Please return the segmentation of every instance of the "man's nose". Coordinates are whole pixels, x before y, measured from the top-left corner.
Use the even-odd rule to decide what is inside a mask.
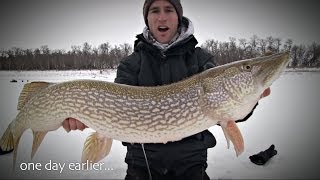
[[[161,11],[158,18],[159,21],[166,21],[167,19],[167,14],[163,11]]]

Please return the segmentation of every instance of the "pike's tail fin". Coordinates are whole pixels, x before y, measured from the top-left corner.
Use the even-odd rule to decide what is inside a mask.
[[[8,127],[2,137],[0,141],[0,146],[2,150],[7,151],[12,151],[12,149],[14,154],[13,157],[13,170],[14,170],[16,162],[17,152],[18,146],[21,136],[24,131],[25,130],[20,129],[16,129],[13,131],[12,129],[14,121],[13,121]],[[16,133],[13,133],[14,132]]]
[[[13,149],[13,171],[15,168],[17,153],[19,151],[17,151],[19,143],[20,140],[23,133],[26,129],[23,125],[19,124],[22,122],[17,122],[15,118],[9,125],[2,137],[0,141],[0,146],[2,150],[7,151],[12,151]]]
[[[14,142],[13,135],[11,131],[10,127],[8,127],[2,137],[0,141],[0,147],[3,152],[9,152],[13,151],[14,147]]]

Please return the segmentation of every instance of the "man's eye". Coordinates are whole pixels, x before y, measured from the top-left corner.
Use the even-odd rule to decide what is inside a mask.
[[[174,12],[174,9],[169,8],[171,9],[167,9],[164,11],[169,12]]]
[[[150,10],[150,13],[158,13],[159,11],[160,10],[152,9],[154,10]]]

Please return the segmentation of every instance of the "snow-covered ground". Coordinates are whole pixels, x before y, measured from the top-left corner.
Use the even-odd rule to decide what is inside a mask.
[[[320,125],[320,100],[319,96],[320,88],[319,84],[320,76],[320,71],[306,72],[291,72],[285,72],[271,87],[272,92],[270,96],[261,100],[252,117],[246,122],[238,124],[245,141],[245,152],[237,158],[233,149],[228,149],[221,129],[217,126],[210,128],[217,140],[217,146],[208,150],[208,165],[207,172],[212,179],[245,179],[316,178],[320,178],[320,143],[319,139],[320,135],[319,129]],[[110,154],[95,168],[99,170],[75,170],[76,166],[80,161],[83,144],[86,138],[93,130],[89,129],[67,133],[62,128],[48,133],[33,159],[30,158],[32,142],[32,135],[31,130],[26,131],[21,138],[18,153],[16,169],[12,174],[12,153],[0,157],[0,179],[7,178],[32,178],[39,179],[54,178],[95,179],[99,178],[108,179],[123,179],[126,173],[127,166],[124,162],[126,148],[118,141],[114,141]],[[17,113],[16,107],[19,94],[24,84],[33,81],[40,81],[59,82],[74,79],[97,79],[113,81],[115,76],[115,71],[52,71],[34,72],[0,71],[0,135],[2,135],[9,124],[14,118]],[[268,148],[273,143],[278,153],[265,166],[258,166],[250,162],[249,156],[257,153]],[[63,168],[57,168],[57,164],[64,165]],[[14,80],[18,82],[9,82]]]

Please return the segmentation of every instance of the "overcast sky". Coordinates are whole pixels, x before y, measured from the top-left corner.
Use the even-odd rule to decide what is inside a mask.
[[[0,0],[0,20],[1,24],[0,33],[0,49],[6,49],[14,47],[27,48],[38,48],[43,45],[48,45],[50,49],[64,49],[69,50],[72,45],[81,45],[85,42],[97,47],[101,43],[108,42],[112,45],[118,45],[124,43],[133,44],[136,34],[141,33],[144,26],[142,11],[144,0],[19,0]],[[181,0],[184,11],[184,15],[193,21],[195,28],[195,35],[198,40],[200,45],[208,39],[214,39],[220,41],[228,41],[230,37],[249,39],[254,34],[261,38],[269,36],[278,37],[285,40],[289,38],[293,40],[295,44],[310,44],[314,41],[320,43],[320,38],[319,34],[320,30],[320,9],[317,0],[215,0]]]

